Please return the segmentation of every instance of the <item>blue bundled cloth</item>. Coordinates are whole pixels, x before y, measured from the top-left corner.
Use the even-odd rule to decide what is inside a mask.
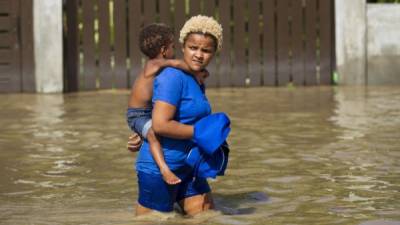
[[[228,117],[225,113],[215,113],[203,118],[194,124],[194,135],[193,139],[196,145],[193,146],[186,159],[186,163],[194,169],[195,177],[214,178],[218,175],[223,175],[228,163],[229,149],[226,140],[230,131],[230,121]]]
[[[212,155],[208,155],[197,146],[194,146],[191,150],[186,160],[186,163],[193,168],[195,177],[210,178],[216,178],[216,176],[223,176],[226,169],[228,163],[229,149],[227,145],[225,145],[217,149]]]

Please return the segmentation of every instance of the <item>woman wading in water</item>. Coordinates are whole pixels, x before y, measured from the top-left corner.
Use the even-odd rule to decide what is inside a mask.
[[[170,185],[165,182],[151,154],[148,142],[145,140],[139,151],[136,163],[139,190],[138,203],[136,210],[137,215],[142,215],[152,211],[169,212],[173,211],[173,204],[177,201],[185,214],[192,215],[214,208],[213,200],[210,187],[206,179],[195,175],[194,170],[185,163],[189,153],[194,144],[193,140],[195,131],[195,123],[211,114],[211,107],[205,95],[204,77],[199,72],[205,69],[222,45],[222,26],[211,17],[203,16],[195,16],[187,21],[180,32],[180,40],[182,44],[183,60],[189,68],[187,72],[171,67],[164,68],[154,80],[152,122],[152,128],[156,134],[160,136],[160,140],[163,150],[165,161],[173,173],[182,181],[178,184]]]

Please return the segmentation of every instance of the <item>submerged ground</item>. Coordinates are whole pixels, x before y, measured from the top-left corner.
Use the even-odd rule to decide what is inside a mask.
[[[218,208],[218,212],[210,212],[191,219],[185,218],[176,213],[165,215],[153,215],[147,218],[134,218],[133,210],[137,196],[137,186],[134,165],[136,154],[129,153],[125,147],[129,132],[124,117],[128,95],[128,91],[109,91],[60,95],[34,95],[28,94],[0,95],[0,224],[212,224],[300,224],[304,225],[317,224],[400,224],[400,87],[314,87],[310,88],[264,88],[207,90],[214,111],[226,111],[232,119],[232,130],[229,140],[231,147],[230,161],[226,176],[210,181]]]

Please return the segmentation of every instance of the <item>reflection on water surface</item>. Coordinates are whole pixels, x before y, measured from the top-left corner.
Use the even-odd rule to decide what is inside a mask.
[[[400,224],[400,87],[373,87],[365,88],[343,87],[316,87],[312,88],[265,88],[208,90],[208,95],[215,111],[225,111],[230,115],[232,122],[232,131],[229,141],[232,147],[229,169],[226,176],[210,181],[219,211],[206,213],[193,219],[184,218],[178,214],[157,214],[142,218],[134,218],[133,211],[137,192],[136,177],[133,166],[136,155],[125,150],[128,131],[124,116],[128,92],[114,91],[60,95],[0,95],[0,180],[0,223],[6,224],[48,224],[289,224]]]

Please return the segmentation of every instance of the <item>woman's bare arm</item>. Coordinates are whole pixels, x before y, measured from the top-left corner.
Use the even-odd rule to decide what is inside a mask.
[[[152,127],[155,133],[159,135],[171,138],[180,139],[190,139],[193,137],[194,127],[190,125],[183,124],[173,120],[176,110],[175,106],[165,102],[161,101],[156,101],[153,108],[152,119]]]

